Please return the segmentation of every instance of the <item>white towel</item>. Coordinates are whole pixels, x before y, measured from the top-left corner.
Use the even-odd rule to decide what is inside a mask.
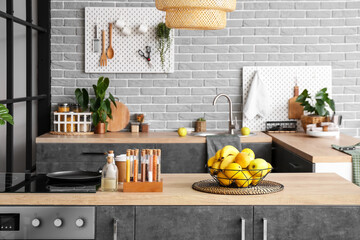
[[[244,115],[250,120],[257,116],[258,115],[263,118],[267,116],[269,114],[270,110],[270,105],[271,99],[266,84],[262,81],[259,73],[255,72],[250,88],[246,102],[244,108]]]

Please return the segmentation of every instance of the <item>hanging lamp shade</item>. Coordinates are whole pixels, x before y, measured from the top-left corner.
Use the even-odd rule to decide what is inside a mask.
[[[236,8],[236,0],[156,0],[156,5],[157,9],[161,10],[166,12],[166,23],[167,27],[172,28],[184,29],[197,30],[217,30],[222,29],[226,27],[226,13],[234,11]]]

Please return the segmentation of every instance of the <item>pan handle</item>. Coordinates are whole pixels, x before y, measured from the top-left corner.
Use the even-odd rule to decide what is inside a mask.
[[[107,155],[107,153],[105,152],[89,152],[83,151],[82,154],[89,155]]]

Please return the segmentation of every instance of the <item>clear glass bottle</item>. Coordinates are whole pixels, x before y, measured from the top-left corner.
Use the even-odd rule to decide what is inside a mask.
[[[107,162],[104,166],[102,170],[101,189],[101,191],[106,191],[110,192],[117,191],[118,187],[118,170],[115,164],[114,163],[112,155],[107,157]]]

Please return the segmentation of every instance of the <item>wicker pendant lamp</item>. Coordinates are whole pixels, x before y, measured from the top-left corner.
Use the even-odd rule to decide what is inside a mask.
[[[182,29],[199,30],[217,30],[222,29],[226,27],[226,12],[233,12],[236,8],[236,0],[156,0],[156,8],[162,11],[166,11],[166,23],[167,27],[172,28]]]

